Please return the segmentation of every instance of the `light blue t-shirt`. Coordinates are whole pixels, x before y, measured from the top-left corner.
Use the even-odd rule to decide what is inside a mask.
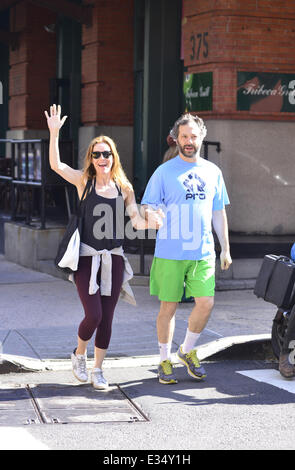
[[[149,180],[144,194],[141,203],[149,205],[156,209],[161,207],[166,215],[163,226],[158,230],[155,251],[155,256],[160,258],[180,260],[200,260],[215,256],[214,241],[212,230],[212,211],[222,210],[229,201],[221,170],[213,163],[199,157],[197,162],[189,163],[177,156],[159,166]]]

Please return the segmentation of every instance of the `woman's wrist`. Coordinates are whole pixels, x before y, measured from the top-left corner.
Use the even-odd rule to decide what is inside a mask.
[[[59,129],[55,129],[57,130],[50,130],[50,138],[54,139],[58,139],[59,137]]]

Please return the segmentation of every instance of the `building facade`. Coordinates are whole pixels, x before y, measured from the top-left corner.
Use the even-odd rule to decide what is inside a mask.
[[[134,186],[139,200],[150,175],[161,162],[167,146],[166,137],[175,120],[184,110],[195,112],[206,120],[209,141],[220,142],[221,152],[210,151],[209,159],[218,164],[223,172],[231,202],[228,212],[230,229],[233,233],[279,235],[295,234],[292,200],[295,196],[295,166],[293,162],[293,145],[295,125],[295,0],[71,0],[3,0],[0,5],[0,112],[0,138],[48,138],[44,113],[52,102],[58,102],[69,117],[61,138],[74,140],[76,167],[81,166],[88,143],[94,136],[103,133],[115,139],[125,169]],[[2,144],[1,157],[6,155]]]
[[[294,223],[292,203],[294,196],[294,184],[295,168],[293,163],[294,103],[294,72],[295,60],[293,39],[295,34],[295,1],[289,1],[229,0],[205,1],[192,0],[184,2],[182,29],[184,40],[184,64],[190,74],[210,75],[209,83],[212,87],[212,101],[205,111],[199,113],[207,122],[210,139],[220,141],[222,150],[217,160],[224,172],[232,204],[229,210],[230,226],[233,232],[276,235],[294,234]]]

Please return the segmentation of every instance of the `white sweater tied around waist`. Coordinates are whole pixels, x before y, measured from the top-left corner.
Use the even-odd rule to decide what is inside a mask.
[[[124,268],[123,281],[120,294],[120,298],[135,306],[136,303],[134,295],[128,281],[133,277],[133,272],[130,264],[124,253],[122,246],[108,250],[104,249],[99,251],[82,242],[80,243],[80,256],[92,256],[91,268],[91,272],[89,284],[89,294],[92,295],[96,293],[100,288],[101,295],[110,296],[112,288],[112,254],[115,255],[122,256],[125,264]],[[97,274],[101,265],[101,276],[100,287],[97,283],[97,275]],[[74,275],[72,273],[68,278],[74,283]]]

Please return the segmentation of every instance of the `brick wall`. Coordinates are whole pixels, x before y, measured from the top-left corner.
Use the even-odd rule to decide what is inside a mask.
[[[133,0],[110,0],[106,1],[96,0],[93,10],[93,25],[89,28],[83,25],[82,42],[83,46],[82,53],[82,85],[81,120],[84,125],[96,125],[129,126],[133,124],[133,17]]]
[[[81,96],[81,122],[85,125],[131,126],[133,122],[133,0],[93,0],[87,2],[94,4],[92,27],[83,26],[82,37],[81,81],[82,85]],[[56,22],[56,15],[48,9],[39,7],[28,1],[22,1],[11,8],[11,31],[20,32],[20,42],[18,48],[10,51],[9,93],[10,97],[9,108],[9,128],[14,129],[46,129],[46,123],[43,116],[43,110],[49,107],[49,79],[56,76],[56,35],[48,33],[44,30],[44,26]]]
[[[250,0],[246,2],[241,0],[184,0],[183,7],[183,31],[184,63],[189,73],[213,71],[213,110],[204,114],[208,117],[230,117],[248,119],[251,113],[251,119],[295,120],[295,115],[291,113],[269,113],[236,111],[237,71],[295,73],[295,1],[285,0]]]
[[[46,129],[46,122],[44,118],[44,110],[48,108],[49,104],[49,79],[56,75],[56,38],[55,34],[49,34],[44,30],[44,26],[55,22],[56,16],[47,9],[37,7],[29,2],[22,2],[11,8],[10,20],[11,22],[10,26],[11,30],[20,33],[19,47],[14,50],[10,48],[9,99],[9,127],[12,129]]]
[[[294,0],[184,0],[183,4],[184,16],[190,16],[214,10],[224,11],[225,13],[231,10],[231,12],[239,15],[244,14],[249,14],[259,16],[271,16],[275,17],[285,15],[294,15],[295,11],[295,4]]]

